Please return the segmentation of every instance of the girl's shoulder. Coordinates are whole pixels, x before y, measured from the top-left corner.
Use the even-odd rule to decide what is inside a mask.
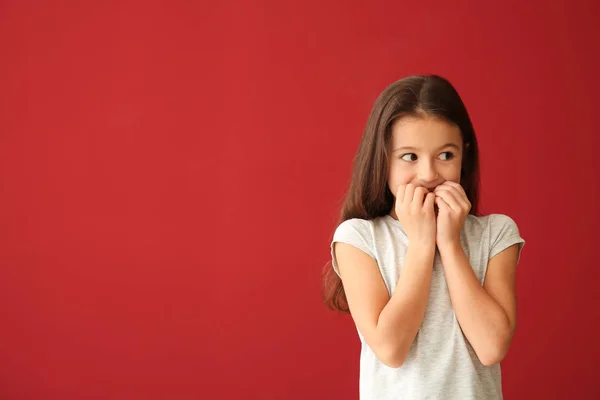
[[[389,224],[394,222],[398,223],[399,222],[388,214],[387,215],[371,218],[366,219],[362,218],[350,218],[342,222],[337,226],[336,230],[355,229],[359,229],[363,230],[366,229],[373,230],[379,226]]]
[[[366,219],[360,218],[350,218],[340,223],[336,228],[334,234],[334,239],[349,238],[358,238],[372,247],[375,245],[376,239],[384,229],[389,229],[390,226],[396,226],[400,227],[399,222],[389,215]]]
[[[362,231],[369,230],[372,226],[373,222],[371,220],[359,218],[351,218],[345,220],[339,224],[336,228],[335,233],[340,232],[357,231]]]
[[[496,231],[505,229],[507,227],[511,227],[515,229],[518,229],[517,225],[514,219],[509,216],[505,214],[495,213],[484,215],[474,216],[476,215],[469,214],[466,221],[465,225],[469,225],[473,229],[486,229],[492,231]]]
[[[468,242],[486,243],[491,249],[492,256],[501,250],[513,244],[519,244],[520,250],[526,242],[522,237],[519,228],[514,219],[507,215],[498,213],[489,215],[477,216],[469,215],[464,226],[464,232]]]

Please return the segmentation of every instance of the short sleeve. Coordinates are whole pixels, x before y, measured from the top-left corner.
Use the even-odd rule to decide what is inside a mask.
[[[370,222],[366,220],[354,218],[342,222],[337,228],[334,234],[330,247],[332,262],[332,266],[336,273],[340,276],[339,268],[334,251],[334,242],[340,242],[345,243],[353,246],[375,259],[374,253],[374,240]]]
[[[517,225],[513,219],[503,214],[494,214],[490,216],[490,250],[489,259],[490,259],[507,248],[515,244],[518,244],[518,260],[520,259],[521,251],[525,243],[524,239],[520,235]]]

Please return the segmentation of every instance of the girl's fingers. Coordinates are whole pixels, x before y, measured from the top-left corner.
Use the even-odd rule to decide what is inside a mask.
[[[468,198],[464,189],[459,183],[454,182],[450,181],[447,181],[440,185],[442,188],[445,184],[448,188],[452,188],[455,195],[458,199],[462,199],[466,202],[468,202]]]
[[[405,193],[406,189],[406,185],[399,185],[399,186],[396,192],[396,203],[403,203],[404,201]]]
[[[442,198],[446,204],[447,205],[453,210],[456,211],[461,211],[463,207],[452,192],[451,190],[446,190],[440,189],[436,194],[437,196]]]
[[[438,207],[441,210],[446,211],[450,211],[451,209],[451,207],[447,204],[443,198],[436,196],[435,199],[435,203]]]
[[[428,193],[428,190],[423,187],[416,187],[414,193],[414,197],[411,206],[412,211],[415,212],[420,212],[424,206],[424,202],[425,198]]]
[[[423,204],[423,208],[426,210],[433,210],[435,202],[435,198],[436,198],[434,193],[431,192],[426,194],[424,203]]]
[[[414,185],[409,183],[406,186],[403,202],[407,205],[411,203],[413,200],[414,196],[415,186]]]

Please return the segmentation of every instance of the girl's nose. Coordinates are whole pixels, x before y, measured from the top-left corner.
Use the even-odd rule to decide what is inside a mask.
[[[419,180],[425,184],[437,181],[438,177],[438,174],[434,166],[431,162],[422,162],[419,168],[419,177],[418,175]]]

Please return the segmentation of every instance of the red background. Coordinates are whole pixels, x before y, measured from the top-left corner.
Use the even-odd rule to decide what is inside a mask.
[[[319,293],[321,268],[329,260],[329,244],[362,130],[375,97],[392,81],[413,73],[438,73],[453,81],[471,113],[482,148],[482,210],[512,215],[526,240],[518,275],[519,323],[511,351],[502,366],[506,399],[589,399],[600,395],[597,367],[600,360],[597,261],[591,249],[598,244],[598,162],[600,141],[597,126],[600,61],[598,1],[477,2],[319,1],[294,2],[269,1],[203,2],[78,2],[2,1],[0,9],[0,398],[11,399],[357,399],[359,343],[351,318],[324,310]]]

